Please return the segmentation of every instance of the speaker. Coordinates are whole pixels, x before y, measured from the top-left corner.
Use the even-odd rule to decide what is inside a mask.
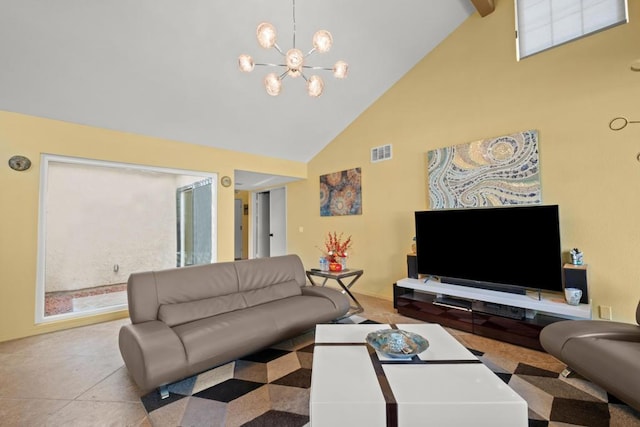
[[[582,295],[580,303],[589,303],[587,272],[587,265],[580,265],[566,264],[563,266],[564,280],[564,288],[576,288],[582,290]]]
[[[407,257],[407,266],[408,278],[417,279],[419,278],[418,274],[417,257],[415,254],[408,254]]]

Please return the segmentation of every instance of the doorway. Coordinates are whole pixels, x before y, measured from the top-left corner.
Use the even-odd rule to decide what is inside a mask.
[[[234,199],[234,259],[238,260],[242,259],[244,246],[243,243],[243,203],[242,199]]]
[[[181,187],[176,190],[177,220],[177,259],[176,266],[180,267],[199,264],[212,263],[212,178],[208,178],[189,185]]]
[[[284,187],[255,193],[254,201],[255,223],[255,247],[254,257],[259,258],[285,255],[287,251],[286,246],[287,239],[286,232],[286,188]]]

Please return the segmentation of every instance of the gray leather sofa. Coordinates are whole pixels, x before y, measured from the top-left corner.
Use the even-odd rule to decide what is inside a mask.
[[[546,351],[567,365],[572,370],[601,387],[614,396],[639,411],[640,408],[640,302],[636,311],[637,325],[611,321],[585,320],[569,320],[553,323],[545,327],[540,333],[540,343]]]
[[[304,267],[299,257],[295,255],[192,266],[152,272],[130,274],[127,291],[131,323],[122,327],[119,334],[119,347],[127,369],[139,387],[144,390],[160,387],[254,352],[313,328],[318,323],[329,322],[346,314],[349,309],[349,302],[346,296],[334,289],[307,285]]]

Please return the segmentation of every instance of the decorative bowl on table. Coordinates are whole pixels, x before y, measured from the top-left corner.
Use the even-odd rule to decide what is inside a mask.
[[[398,329],[385,329],[372,332],[367,335],[366,340],[369,345],[386,356],[394,358],[402,358],[411,357],[424,351],[429,347],[429,343],[426,339],[419,335],[411,332]]]
[[[329,264],[329,270],[333,272],[338,272],[342,271],[342,266],[340,263],[336,263],[332,262],[330,263]]]

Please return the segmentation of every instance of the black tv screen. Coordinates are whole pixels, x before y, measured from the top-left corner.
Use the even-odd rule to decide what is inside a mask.
[[[527,288],[562,291],[562,261],[559,222],[559,210],[557,205],[530,205],[514,207],[450,209],[450,210],[415,211],[416,247],[418,274],[439,277],[442,282],[519,293],[524,293]]]

